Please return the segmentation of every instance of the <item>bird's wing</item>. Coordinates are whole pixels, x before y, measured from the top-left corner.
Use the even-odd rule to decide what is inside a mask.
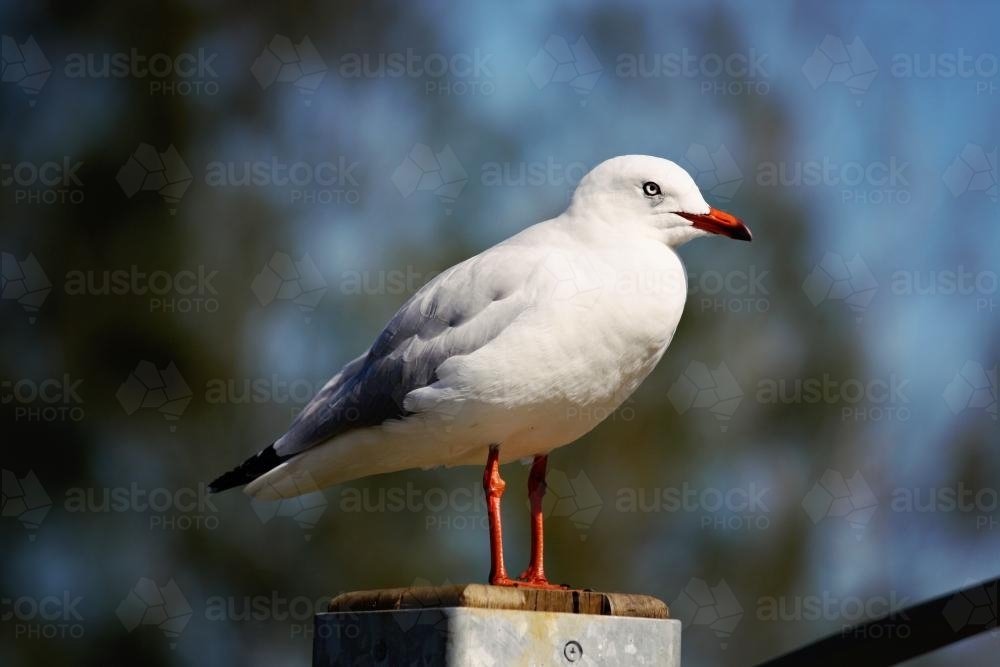
[[[445,271],[422,288],[401,307],[366,354],[351,362],[322,389],[295,419],[290,428],[273,446],[280,457],[291,456],[353,429],[372,426],[410,414],[404,406],[404,400],[411,391],[434,384],[438,367],[449,358],[472,353],[490,342],[532,305],[537,296],[530,286],[530,276],[542,266],[548,251],[542,246],[514,243],[498,245]]]

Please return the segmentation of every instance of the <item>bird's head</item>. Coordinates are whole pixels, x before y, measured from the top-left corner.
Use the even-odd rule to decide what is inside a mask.
[[[595,217],[614,225],[634,225],[634,231],[657,238],[675,248],[694,238],[711,234],[718,234],[740,240],[751,241],[751,233],[748,227],[733,215],[712,207],[706,202],[694,180],[682,167],[667,159],[642,155],[631,155],[612,158],[599,164],[582,178],[571,200],[570,213],[587,217]]]

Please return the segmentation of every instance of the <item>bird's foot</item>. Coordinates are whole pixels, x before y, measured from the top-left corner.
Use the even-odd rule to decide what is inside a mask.
[[[550,583],[543,573],[533,570],[529,566],[529,569],[525,570],[516,581],[516,584],[522,587],[548,590],[569,590],[570,586]]]
[[[548,582],[544,575],[533,575],[527,571],[515,580],[508,577],[491,577],[489,581],[489,585],[520,588],[528,588],[548,590],[569,590],[571,587],[565,585],[555,584]]]
[[[506,576],[501,576],[497,577],[489,577],[489,585],[496,586],[512,587],[517,586],[519,582]]]
[[[567,585],[555,584],[551,583],[544,579],[537,580],[531,579],[527,579],[523,580],[519,579],[513,584],[518,587],[546,590],[569,590],[572,588]]]

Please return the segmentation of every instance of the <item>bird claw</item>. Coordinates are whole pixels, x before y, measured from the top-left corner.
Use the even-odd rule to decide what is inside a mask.
[[[526,588],[529,588],[545,590],[570,590],[570,587],[566,585],[556,584],[551,583],[544,579],[519,578],[515,583],[515,586]]]
[[[512,579],[508,577],[494,577],[489,580],[490,585],[497,586],[520,588],[527,588],[547,590],[570,590],[570,586],[549,583],[545,577],[525,571],[518,579]]]
[[[489,580],[489,585],[494,586],[513,587],[517,585],[518,581],[505,576],[503,577],[491,577]]]

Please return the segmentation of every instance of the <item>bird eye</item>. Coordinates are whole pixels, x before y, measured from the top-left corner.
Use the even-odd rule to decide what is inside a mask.
[[[645,182],[643,185],[643,190],[645,195],[650,197],[657,196],[661,194],[661,190],[658,184],[654,182]]]

